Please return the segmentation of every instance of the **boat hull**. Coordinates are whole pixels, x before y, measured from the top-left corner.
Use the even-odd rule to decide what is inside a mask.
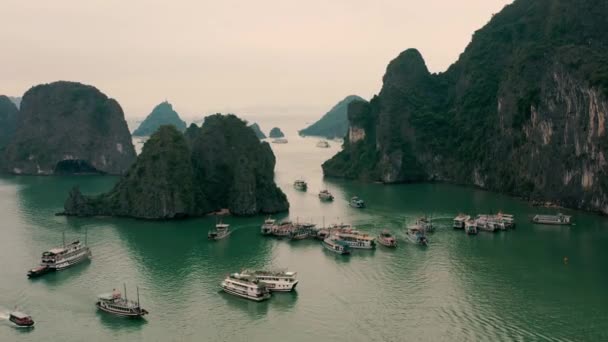
[[[397,247],[397,242],[395,241],[386,241],[380,238],[378,238],[377,241],[380,245],[385,246],[383,247],[393,248]]]
[[[27,277],[30,278],[35,278],[40,277],[48,273],[54,272],[56,270],[49,267],[45,267],[44,269],[33,271],[35,270],[31,270],[27,273]]]
[[[334,248],[334,246],[332,246],[324,242],[323,243],[323,247],[327,250],[333,253],[341,255],[349,255],[350,253],[351,252],[345,249],[339,250]]]
[[[139,313],[129,313],[112,310],[108,308],[103,306],[98,302],[97,301],[96,306],[99,310],[112,314],[116,316],[125,317],[136,318],[140,318],[149,313],[145,309],[141,309]]]
[[[63,262],[56,264],[54,267],[50,266],[49,267],[57,271],[65,270],[66,269],[86,261],[90,259],[92,255],[91,254],[90,250],[89,250],[85,253],[84,253],[76,258]]]
[[[250,300],[258,302],[260,302],[268,299],[272,296],[268,293],[261,297],[256,297],[245,294],[225,286],[222,286],[222,290],[226,293],[239,297]]]

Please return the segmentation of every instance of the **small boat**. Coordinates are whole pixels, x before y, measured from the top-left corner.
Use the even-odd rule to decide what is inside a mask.
[[[238,273],[234,273],[229,275],[222,281],[220,285],[223,291],[229,294],[259,302],[265,300],[269,299],[271,295],[267,285],[256,277],[251,275],[243,275]]]
[[[261,227],[261,231],[262,235],[272,235],[272,230],[276,223],[276,220],[275,220],[270,217],[268,217],[264,222]]]
[[[347,244],[350,248],[355,249],[374,249],[376,244],[375,243],[375,239],[367,234],[364,234],[357,231],[353,231],[351,232],[339,232],[335,233],[334,238],[338,240]]]
[[[418,245],[427,246],[428,244],[428,240],[425,234],[425,230],[421,227],[417,225],[411,225],[413,226],[409,226],[406,235],[411,242]]]
[[[349,245],[342,241],[336,239],[330,236],[324,240],[323,241],[323,246],[328,250],[335,253],[343,255],[347,255],[350,254],[350,249]]]
[[[299,227],[301,228],[296,228],[291,231],[290,234],[290,239],[293,240],[301,240],[305,239],[309,237],[310,229]]]
[[[350,206],[354,208],[365,208],[365,206],[366,206],[364,201],[356,196],[352,197],[349,203]]]
[[[298,280],[296,278],[297,273],[281,270],[261,270],[253,271],[249,270],[245,270],[240,273],[243,276],[251,276],[256,278],[260,281],[264,283],[270,292],[289,292],[295,290],[298,283]]]
[[[208,239],[213,240],[220,240],[227,237],[231,233],[230,226],[229,224],[226,224],[221,222],[215,225],[215,230],[209,232],[208,235]]]
[[[42,253],[41,262],[39,266],[28,270],[27,277],[32,278],[40,276],[50,272],[63,270],[70,267],[90,259],[92,255],[90,250],[86,243],[86,230],[85,232],[85,243],[83,243],[78,240],[66,245],[65,242],[65,235],[63,235],[64,243],[62,247],[56,247]]]
[[[285,138],[279,138],[272,140],[272,143],[277,144],[287,144],[288,142],[289,141]]]
[[[417,219],[415,224],[421,227],[427,232],[429,233],[434,232],[434,228],[432,224],[432,219],[428,218],[425,216]]]
[[[470,235],[474,235],[478,234],[478,232],[477,225],[475,221],[470,219],[465,222],[465,230],[466,234]]]
[[[478,215],[475,220],[475,223],[479,231],[480,230],[490,232],[496,232],[497,230],[497,226],[490,220],[489,219],[487,215]]]
[[[384,230],[379,234],[377,239],[378,243],[386,247],[397,247],[397,241],[394,235],[392,235],[389,230]]]
[[[471,217],[469,215],[463,214],[461,213],[453,219],[453,228],[456,229],[465,229],[465,227],[466,221],[470,220]]]
[[[322,148],[329,148],[330,146],[330,144],[325,140],[320,140],[316,145],[317,147]]]
[[[294,229],[294,224],[290,221],[283,221],[278,224],[279,225],[275,224],[272,228],[272,235],[278,237],[289,237]]]
[[[31,316],[19,311],[13,311],[9,313],[9,321],[12,322],[15,326],[23,328],[28,328],[33,327],[35,323],[31,317]]]
[[[316,231],[316,233],[315,238],[319,240],[325,240],[330,234],[328,229],[320,229]]]
[[[129,300],[126,294],[126,285],[124,289],[125,294],[123,299],[121,292],[115,289],[114,289],[112,293],[104,294],[98,296],[96,304],[95,304],[98,309],[111,314],[119,316],[137,318],[142,317],[149,313],[141,307],[139,297],[139,291],[137,287],[137,301]]]
[[[307,184],[304,180],[300,179],[294,182],[294,188],[297,190],[302,191],[306,191],[307,189]]]
[[[558,215],[535,215],[532,220],[533,223],[548,225],[570,225],[571,223],[571,216],[564,215],[560,213],[556,214]]]
[[[323,190],[319,192],[318,196],[321,201],[332,201],[334,200],[334,196],[327,190]]]
[[[499,214],[494,215],[495,219],[501,222],[505,225],[505,228],[515,228],[515,222],[514,215],[502,213],[502,212],[497,213]]]

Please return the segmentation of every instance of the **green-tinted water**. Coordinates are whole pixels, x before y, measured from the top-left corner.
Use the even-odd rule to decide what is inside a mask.
[[[173,222],[152,222],[107,218],[87,219],[56,217],[69,188],[76,183],[87,193],[107,190],[116,179],[109,177],[0,177],[0,207],[3,212],[0,243],[0,341],[139,341],[365,341],[580,340],[599,341],[608,339],[608,310],[606,306],[608,251],[608,219],[575,211],[576,227],[547,227],[528,224],[529,217],[539,210],[515,199],[481,191],[446,185],[415,185],[387,186],[321,179],[320,163],[336,151],[336,145],[328,150],[314,148],[316,140],[290,137],[290,145],[273,145],[278,160],[276,180],[290,198],[292,219],[351,223],[372,233],[390,227],[401,239],[397,250],[356,251],[351,257],[340,257],[324,251],[317,241],[288,242],[259,236],[259,227],[264,217],[226,219],[236,230],[226,241],[208,242],[205,235],[215,222],[213,218]],[[258,304],[219,293],[218,284],[227,273],[246,268],[287,267],[300,273],[297,293],[276,295],[269,301]],[[41,251],[60,244],[62,230],[68,238],[83,237],[86,227],[94,259],[89,263],[32,281],[25,277],[26,270],[38,262]],[[126,281],[130,295],[139,284],[143,306],[150,312],[145,321],[118,319],[95,311],[94,296],[120,286]],[[469,237],[450,228],[451,218],[461,211],[474,214],[501,210],[517,215],[517,230]],[[423,214],[433,214],[440,226],[426,249],[405,243],[403,225]],[[6,321],[6,312],[15,305],[32,314],[38,325],[31,332],[12,328]],[[315,194],[325,186],[336,195],[335,203],[320,203]],[[370,206],[364,210],[348,208],[347,199],[354,195],[364,198]],[[300,176],[309,181],[309,193],[296,193],[290,184]]]

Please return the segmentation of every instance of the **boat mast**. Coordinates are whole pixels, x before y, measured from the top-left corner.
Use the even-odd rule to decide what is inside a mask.
[[[88,228],[85,227],[85,246],[87,246],[88,229]]]
[[[140,307],[140,303],[139,290],[138,286],[136,287],[137,291],[137,305],[138,309]]]
[[[126,283],[123,283],[124,292],[125,296],[125,301],[127,301],[127,296]]]
[[[63,231],[62,234],[63,247],[65,248],[65,231]]]

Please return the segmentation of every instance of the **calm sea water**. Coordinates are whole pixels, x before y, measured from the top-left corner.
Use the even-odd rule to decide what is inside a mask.
[[[315,148],[317,140],[294,137],[295,129],[288,129],[289,145],[272,145],[277,156],[276,181],[288,196],[292,207],[288,218],[322,223],[349,222],[373,234],[384,228],[392,229],[402,241],[396,250],[357,251],[348,258],[327,253],[316,241],[292,242],[259,236],[259,227],[264,217],[226,219],[236,231],[225,241],[209,242],[205,236],[214,223],[213,217],[176,222],[149,222],[127,219],[97,218],[87,219],[56,217],[70,188],[77,183],[87,194],[108,190],[117,179],[110,177],[0,177],[0,341],[409,341],[492,341],[501,340],[608,341],[608,218],[573,211],[577,224],[571,228],[538,226],[527,223],[534,213],[545,212],[512,198],[468,188],[436,184],[388,186],[322,179],[320,164],[339,149],[337,142],[329,150]],[[219,293],[219,283],[224,276],[244,268],[284,267],[298,272],[300,283],[296,293],[275,295],[268,302],[256,303]],[[38,262],[41,251],[60,244],[62,231],[69,239],[83,238],[86,229],[94,257],[90,263],[30,281],[24,273]],[[94,303],[96,295],[127,284],[130,296],[139,285],[142,304],[150,313],[144,321],[125,320],[97,312]],[[450,228],[451,220],[458,212],[487,213],[501,210],[517,215],[518,229],[494,234],[484,233],[471,237]],[[439,228],[431,237],[428,249],[405,243],[403,226],[422,214],[433,215]],[[33,315],[38,325],[32,330],[14,329],[7,321],[7,312],[15,306]],[[369,208],[362,210],[349,208],[347,199],[356,194],[367,201]],[[320,203],[315,194],[326,187],[337,197],[334,203]],[[309,182],[308,193],[294,192],[291,183],[301,176]]]

